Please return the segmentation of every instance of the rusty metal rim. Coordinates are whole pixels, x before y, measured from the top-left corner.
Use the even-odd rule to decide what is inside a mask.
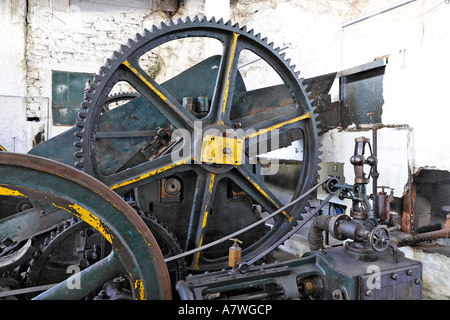
[[[148,253],[153,257],[152,261],[148,261],[148,264],[152,264],[159,278],[162,298],[167,299],[171,299],[171,286],[166,264],[158,245],[151,232],[145,224],[129,205],[124,202],[122,198],[101,182],[90,176],[80,171],[66,165],[47,159],[31,155],[2,152],[0,154],[0,166],[8,166],[31,170],[31,172],[48,174],[52,177],[71,182],[76,184],[87,190],[95,196],[102,198],[109,205],[114,207],[123,215],[122,219],[126,218],[136,230],[130,230],[130,232],[136,231],[135,235],[139,234],[147,245]],[[132,252],[126,252],[128,246],[121,241],[127,241],[127,236],[117,234],[117,229],[112,220],[103,218],[102,213],[90,212],[91,217],[97,218],[109,230],[107,231],[115,235],[114,239],[121,239],[112,242],[125,268],[129,271],[130,268],[134,268],[134,273],[137,266]],[[144,287],[134,288],[136,298],[148,298],[148,292],[152,291],[151,285],[158,285],[150,283],[144,279],[135,279],[135,283],[139,283]],[[30,189],[30,187],[20,186],[21,180],[11,174],[10,178],[4,176],[0,178],[3,185],[19,186],[22,190]],[[55,195],[54,199],[59,198],[67,201],[61,201],[57,204],[62,204],[63,208],[68,211],[74,208],[67,208],[67,204],[71,202],[63,198],[69,198],[74,195]],[[33,185],[33,193],[45,193],[37,188],[45,181],[26,182]],[[83,201],[79,202],[83,208]]]

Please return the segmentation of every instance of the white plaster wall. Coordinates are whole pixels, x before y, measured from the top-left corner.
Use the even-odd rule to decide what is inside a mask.
[[[37,126],[34,123],[27,127],[26,114],[27,97],[26,68],[25,52],[26,42],[26,1],[22,0],[18,1],[6,0],[2,0],[0,8],[0,42],[2,45],[0,52],[0,68],[3,81],[0,86],[0,143],[6,150],[11,151],[22,152],[27,151],[30,134],[30,128]]]
[[[446,300],[450,299],[450,291],[448,285],[448,276],[450,269],[449,258],[441,254],[426,252],[418,248],[410,247],[400,248],[405,253],[405,257],[415,260],[421,261],[423,270],[422,281],[423,279],[422,288],[422,298],[426,300]]]
[[[46,0],[29,0],[28,23],[27,65],[28,71],[28,95],[46,97],[50,102],[51,109],[51,76],[52,70],[92,73],[96,73],[103,64],[119,46],[142,31],[170,18],[164,11],[155,11],[151,1],[136,1],[125,4],[117,2],[103,3],[99,2],[71,1],[62,1],[53,3]],[[203,14],[204,0],[187,0],[171,18],[174,19]],[[70,128],[65,126],[53,126],[51,122],[51,112],[44,103],[35,106],[35,113],[45,120],[49,114],[49,138],[50,138]],[[164,56],[166,65],[173,65],[179,57],[173,54]]]
[[[241,25],[247,25],[249,29],[254,29],[256,33],[261,33],[262,37],[267,37],[269,43],[274,42],[275,47],[290,46],[285,51],[286,57],[291,59],[293,64],[297,66],[296,70],[300,71],[302,77],[310,77],[339,69],[340,65],[339,45],[340,41],[339,32],[342,16],[349,9],[349,5],[344,1],[337,1],[317,0],[313,1],[299,0],[265,0],[256,2],[251,0],[232,1],[231,14],[231,20],[237,22]]]
[[[386,124],[408,124],[411,129],[382,129],[378,131],[378,150],[380,179],[378,185],[389,185],[395,189],[395,196],[402,196],[407,182],[408,160],[414,173],[422,167],[450,170],[450,149],[446,147],[448,134],[446,128],[450,113],[449,103],[443,97],[450,84],[448,76],[450,66],[445,62],[450,50],[449,39],[450,22],[445,16],[449,14],[450,6],[443,3],[435,8],[436,2],[428,1],[419,1],[346,28],[343,36],[345,40],[342,45],[343,63],[344,68],[371,61],[375,57],[390,54],[383,83],[384,99],[382,122]],[[355,136],[364,136],[372,138],[372,132],[359,132],[332,130],[322,136],[324,154],[323,161],[345,161],[345,174],[352,175],[352,169],[348,161],[349,157],[353,152],[352,142]]]

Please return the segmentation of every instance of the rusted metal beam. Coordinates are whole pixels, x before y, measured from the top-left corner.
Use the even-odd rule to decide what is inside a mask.
[[[398,247],[409,246],[417,244],[421,242],[434,240],[444,238],[450,238],[450,213],[448,213],[446,222],[441,230],[433,231],[424,233],[416,234],[403,234],[392,239],[392,242]],[[446,212],[450,211],[450,207],[443,207],[444,211],[449,210]]]
[[[409,234],[414,230],[415,210],[416,189],[416,185],[415,184],[411,184],[409,189],[406,193],[403,198],[403,202],[402,223],[402,232]]]

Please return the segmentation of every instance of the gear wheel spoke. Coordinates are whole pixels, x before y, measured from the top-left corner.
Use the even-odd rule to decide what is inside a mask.
[[[151,105],[155,106],[160,113],[176,128],[183,128],[188,129],[192,132],[194,128],[193,122],[195,121],[194,117],[173,97],[160,85],[138,66],[129,62],[127,59],[122,63],[122,67],[125,71],[122,79],[129,81],[128,82],[132,85],[149,101]]]
[[[100,276],[110,277],[114,273],[128,273],[132,283],[133,296],[137,299],[166,299],[171,298],[171,287],[166,265],[156,242],[150,231],[129,205],[109,188],[95,179],[73,168],[51,160],[28,155],[2,152],[0,156],[0,193],[12,193],[18,196],[34,200],[39,199],[56,208],[67,211],[83,220],[102,234],[113,247],[112,254],[91,266],[83,272],[82,277],[88,276],[88,281],[82,281],[86,287],[80,291],[73,290],[68,292],[66,283],[63,282],[46,292],[35,298],[50,298],[54,299],[75,298],[81,298],[88,291],[102,284],[95,281],[103,281]]]
[[[252,149],[272,151],[296,144],[300,146],[299,157],[285,162],[296,164],[295,173],[288,178],[293,181],[289,187],[290,196],[294,198],[306,192],[317,180],[319,150],[316,114],[298,73],[280,51],[252,30],[220,20],[196,18],[177,19],[145,31],[115,52],[100,70],[87,93],[80,116],[76,157],[80,160],[75,165],[103,182],[120,194],[137,187],[137,198],[142,210],[150,213],[170,226],[186,250],[217,239],[222,234],[229,234],[248,225],[258,218],[251,206],[259,204],[270,213],[286,202],[274,191],[283,187],[274,182],[278,176],[264,176],[262,161],[265,154],[259,154],[256,163],[248,163]],[[122,106],[124,115],[123,123],[140,125],[136,129],[141,131],[152,130],[166,122],[165,128],[172,133],[174,129],[183,129],[192,134],[190,138],[183,138],[178,146],[190,145],[194,155],[188,155],[183,163],[168,159],[179,150],[169,150],[163,157],[140,161],[138,147],[132,148],[121,140],[107,139],[110,147],[120,143],[117,153],[121,157],[128,156],[127,166],[113,172],[101,171],[118,158],[95,138],[103,117],[109,118],[102,107],[115,84],[125,80],[142,96]],[[179,73],[162,83],[141,67],[140,61],[150,52],[157,52],[173,41],[192,40],[193,44],[203,43],[205,39],[221,42],[222,55],[197,59],[195,65],[181,72],[173,65],[167,66],[167,74],[174,68]],[[232,131],[237,138],[239,129],[243,130],[246,143],[243,151],[246,163],[206,163],[196,158],[208,130],[216,130],[218,138]],[[301,217],[308,199],[304,199],[275,220],[273,228],[257,230],[243,245],[244,259],[249,259],[274,243],[290,230]],[[281,79],[281,85],[247,91],[244,78],[239,69],[239,61],[248,51],[256,55]],[[223,268],[226,264],[226,249],[216,248],[192,258],[191,267],[207,270]],[[174,198],[148,195],[162,188],[161,182],[174,176],[181,181],[181,193]],[[196,106],[183,103],[185,97],[201,98]],[[211,193],[206,187],[212,182],[213,189]],[[262,148],[269,143],[273,150]],[[130,149],[129,155],[119,150]],[[190,45],[188,52],[197,52]]]

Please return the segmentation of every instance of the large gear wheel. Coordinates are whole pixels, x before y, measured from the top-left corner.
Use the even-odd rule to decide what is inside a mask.
[[[105,258],[95,262],[79,273],[57,284],[52,284],[51,288],[38,295],[35,299],[82,299],[99,289],[106,282],[122,274],[128,275],[130,289],[130,296],[134,299],[170,299],[172,296],[169,276],[164,258],[155,239],[146,225],[133,209],[120,197],[106,186],[90,176],[66,165],[46,159],[29,155],[0,152],[0,195],[12,195],[32,200],[40,200],[41,204],[45,203],[50,207],[66,211],[84,221],[100,233],[109,243],[113,249]],[[81,286],[75,290],[68,285],[75,276]],[[52,247],[52,241],[47,244]],[[39,260],[39,255],[33,257]],[[14,289],[14,285],[9,288]]]
[[[145,31],[120,47],[98,72],[87,92],[79,117],[75,157],[79,160],[74,165],[103,182],[121,195],[135,188],[141,210],[149,212],[168,225],[187,250],[195,248],[238,230],[260,219],[256,204],[261,206],[263,212],[271,213],[309,189],[317,180],[319,150],[316,114],[298,72],[271,43],[243,27],[220,20],[197,18],[169,22]],[[195,39],[203,47],[205,38],[220,43],[223,55],[200,58],[196,64],[163,82],[154,80],[144,69],[142,61],[150,53],[175,41],[189,40]],[[243,259],[250,259],[262,252],[289,231],[301,218],[308,198],[275,217],[271,228],[262,226],[242,235],[243,245]],[[282,84],[247,91],[245,80],[239,71],[240,58],[249,52],[265,62]],[[294,144],[300,149],[298,158],[294,160],[294,171],[280,170],[274,175],[264,175],[264,159],[273,156],[266,151],[275,151]],[[220,269],[227,266],[227,244],[223,244],[190,257],[190,268],[204,270]],[[115,85],[125,81],[141,96],[110,112],[104,112],[107,99]],[[222,152],[235,156],[242,150],[243,158],[221,161],[201,157],[209,141],[213,145],[219,139],[227,146]],[[155,141],[147,139],[151,132],[163,132],[164,136],[171,135],[172,142],[150,156],[143,157],[140,151],[149,145],[153,146]],[[289,199],[284,199],[278,194],[277,187],[286,187],[288,180],[294,180]],[[200,108],[196,109],[182,101],[188,97],[201,97]],[[229,141],[242,141],[242,147],[228,148]],[[162,191],[168,180],[174,182],[163,196]],[[189,134],[176,140],[176,129]],[[290,163],[289,159],[282,159],[276,162],[280,167]],[[171,198],[171,191],[180,195]],[[150,194],[160,192],[156,198]],[[118,118],[118,125],[111,125]],[[230,136],[232,140],[221,139]]]
[[[67,271],[69,267],[75,267],[82,271],[100,260],[105,258],[111,251],[111,247],[109,243],[98,231],[81,219],[75,217],[56,226],[55,229],[48,233],[38,251],[34,252],[33,257],[26,264],[25,286],[32,287],[47,285],[62,282],[70,276]],[[148,227],[157,241],[163,255],[166,258],[179,254],[181,251],[174,236],[162,225],[153,217],[140,212],[138,214]],[[167,265],[170,278],[173,286],[180,280],[186,279],[186,267],[183,258],[169,262]],[[30,298],[36,295],[29,295]]]

